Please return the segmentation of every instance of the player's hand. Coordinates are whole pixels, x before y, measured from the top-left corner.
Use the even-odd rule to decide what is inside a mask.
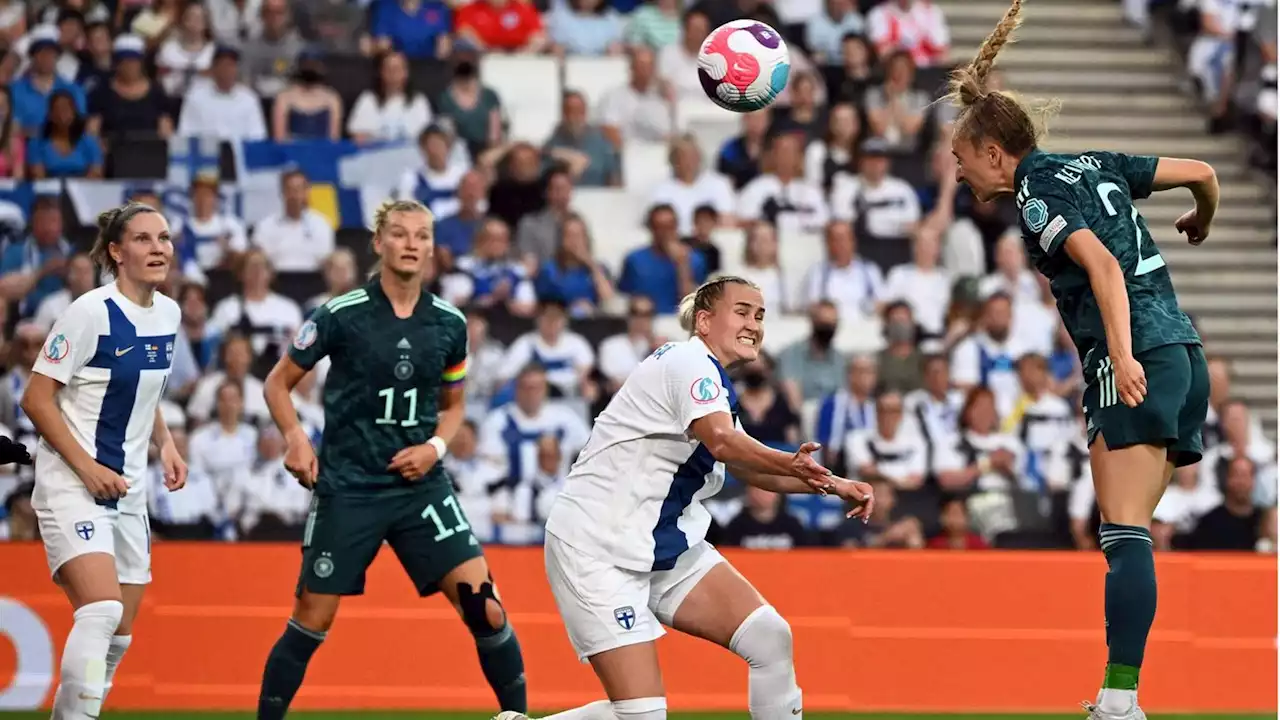
[[[1197,209],[1193,209],[1181,215],[1175,223],[1175,227],[1179,233],[1186,235],[1188,243],[1194,246],[1200,245],[1209,235],[1209,225],[1200,221]]]
[[[868,483],[860,481],[841,478],[833,478],[834,484],[834,495],[852,504],[853,508],[847,513],[847,517],[861,519],[864,523],[868,522],[874,508],[874,496],[872,486]]]
[[[23,465],[31,465],[33,461],[26,446],[7,437],[0,436],[0,465],[4,465],[15,463]]]
[[[1114,374],[1115,388],[1121,401],[1127,406],[1131,408],[1135,407],[1143,401],[1147,392],[1147,383],[1144,370],[1140,363],[1132,356],[1122,357],[1111,356]]]
[[[318,462],[313,447],[303,431],[299,430],[290,435],[287,441],[287,448],[285,456],[285,464],[286,470],[295,477],[302,486],[310,490],[314,488],[318,474]]]
[[[160,458],[164,473],[164,485],[171,492],[182,489],[185,485],[188,474],[188,467],[171,440],[160,449]]]
[[[122,477],[110,469],[95,462],[87,471],[80,473],[80,479],[92,496],[101,500],[116,500],[125,496],[129,488],[127,481]]]
[[[825,495],[834,489],[833,476],[831,471],[813,459],[811,455],[821,449],[821,443],[807,442],[802,444],[793,456],[791,462],[791,475],[803,481],[811,488],[820,494]]]
[[[439,459],[435,448],[428,444],[423,444],[401,449],[392,459],[387,467],[389,471],[397,472],[403,477],[411,482],[419,480],[437,463]]]

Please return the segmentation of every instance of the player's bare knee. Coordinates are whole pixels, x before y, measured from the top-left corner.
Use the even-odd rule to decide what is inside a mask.
[[[297,599],[292,617],[293,621],[306,630],[316,633],[327,633],[335,621],[340,600],[338,596],[312,594],[304,591],[301,596]]]
[[[792,663],[793,637],[790,625],[771,605],[763,605],[747,616],[735,632],[729,643],[729,648],[748,662],[751,667],[758,667],[782,663],[788,664]]]
[[[506,615],[491,580],[487,580],[476,586],[466,581],[459,581],[456,586],[459,608],[463,620],[473,635],[490,635],[503,629],[506,625]]]

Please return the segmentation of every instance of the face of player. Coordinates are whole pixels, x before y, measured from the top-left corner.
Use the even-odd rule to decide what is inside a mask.
[[[961,137],[957,132],[952,138],[952,152],[956,160],[956,180],[969,186],[975,197],[982,202],[989,202],[1006,193],[1013,184],[1013,171],[1006,171],[1006,154],[999,146],[988,141],[975,144]],[[1016,162],[1012,166],[1016,171]]]
[[[755,360],[759,355],[763,340],[765,311],[764,299],[760,291],[752,287],[735,283],[724,285],[724,291],[711,313],[699,314],[697,331],[726,368]]]
[[[432,261],[433,249],[433,231],[431,219],[424,212],[390,212],[385,226],[375,237],[375,251],[381,259],[383,270],[405,279],[424,277]]]
[[[153,287],[163,284],[167,279],[173,256],[173,249],[168,224],[163,215],[157,212],[142,212],[131,218],[122,232],[120,241],[109,246],[110,253],[119,267],[119,275],[134,282]]]

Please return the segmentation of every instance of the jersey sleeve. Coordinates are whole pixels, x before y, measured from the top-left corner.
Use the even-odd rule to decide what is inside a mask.
[[[323,358],[328,355],[333,345],[336,326],[332,313],[327,306],[322,305],[315,310],[310,317],[298,328],[288,350],[289,357],[302,368],[309,371]]]
[[[1028,183],[1028,194],[1021,204],[1019,221],[1024,237],[1034,239],[1046,255],[1053,256],[1059,251],[1069,236],[1076,231],[1089,228],[1084,216],[1084,206],[1073,187],[1052,178],[1031,178]]]
[[[731,413],[729,395],[732,389],[725,386],[720,371],[709,357],[684,352],[671,354],[661,359],[664,363],[665,390],[671,411],[677,425],[685,431],[696,420],[717,412]]]
[[[465,381],[468,367],[469,343],[465,321],[459,318],[456,323],[456,327],[451,334],[450,341],[445,353],[445,369],[442,375],[443,382],[447,385],[455,385]]]
[[[1133,155],[1128,155],[1121,153],[1108,152],[1098,154],[1103,156],[1104,162],[1110,165],[1120,174],[1124,177],[1129,187],[1131,199],[1144,199],[1150,196],[1153,190],[1154,177],[1159,160],[1159,156]]]
[[[73,302],[63,315],[55,322],[33,367],[33,371],[51,378],[64,385],[68,384],[77,372],[91,361],[97,350],[98,335],[94,327],[93,306],[87,303],[77,303]]]

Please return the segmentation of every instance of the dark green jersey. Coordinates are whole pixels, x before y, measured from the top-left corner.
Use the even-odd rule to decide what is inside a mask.
[[[1129,301],[1133,353],[1169,344],[1201,343],[1187,315],[1180,310],[1168,270],[1134,201],[1150,196],[1158,158],[1097,151],[1076,155],[1050,154],[1036,150],[1021,161],[1016,174],[1016,200],[1024,242],[1034,266],[1049,279],[1061,316],[1084,362],[1092,352],[1107,353],[1107,349],[1101,314],[1086,272],[1071,259],[1063,247],[1070,234],[1082,229],[1091,230],[1118,261],[1124,274]]]
[[[398,474],[385,469],[395,454],[404,448],[424,443],[435,434],[438,417],[438,400],[442,387],[465,379],[468,344],[465,318],[457,308],[425,291],[410,318],[399,319],[376,278],[365,286],[333,299],[317,309],[298,332],[288,354],[302,368],[310,369],[326,355],[332,362],[324,387],[325,426],[319,454],[318,492],[377,491],[449,482],[439,464],[423,479],[411,485]]]

